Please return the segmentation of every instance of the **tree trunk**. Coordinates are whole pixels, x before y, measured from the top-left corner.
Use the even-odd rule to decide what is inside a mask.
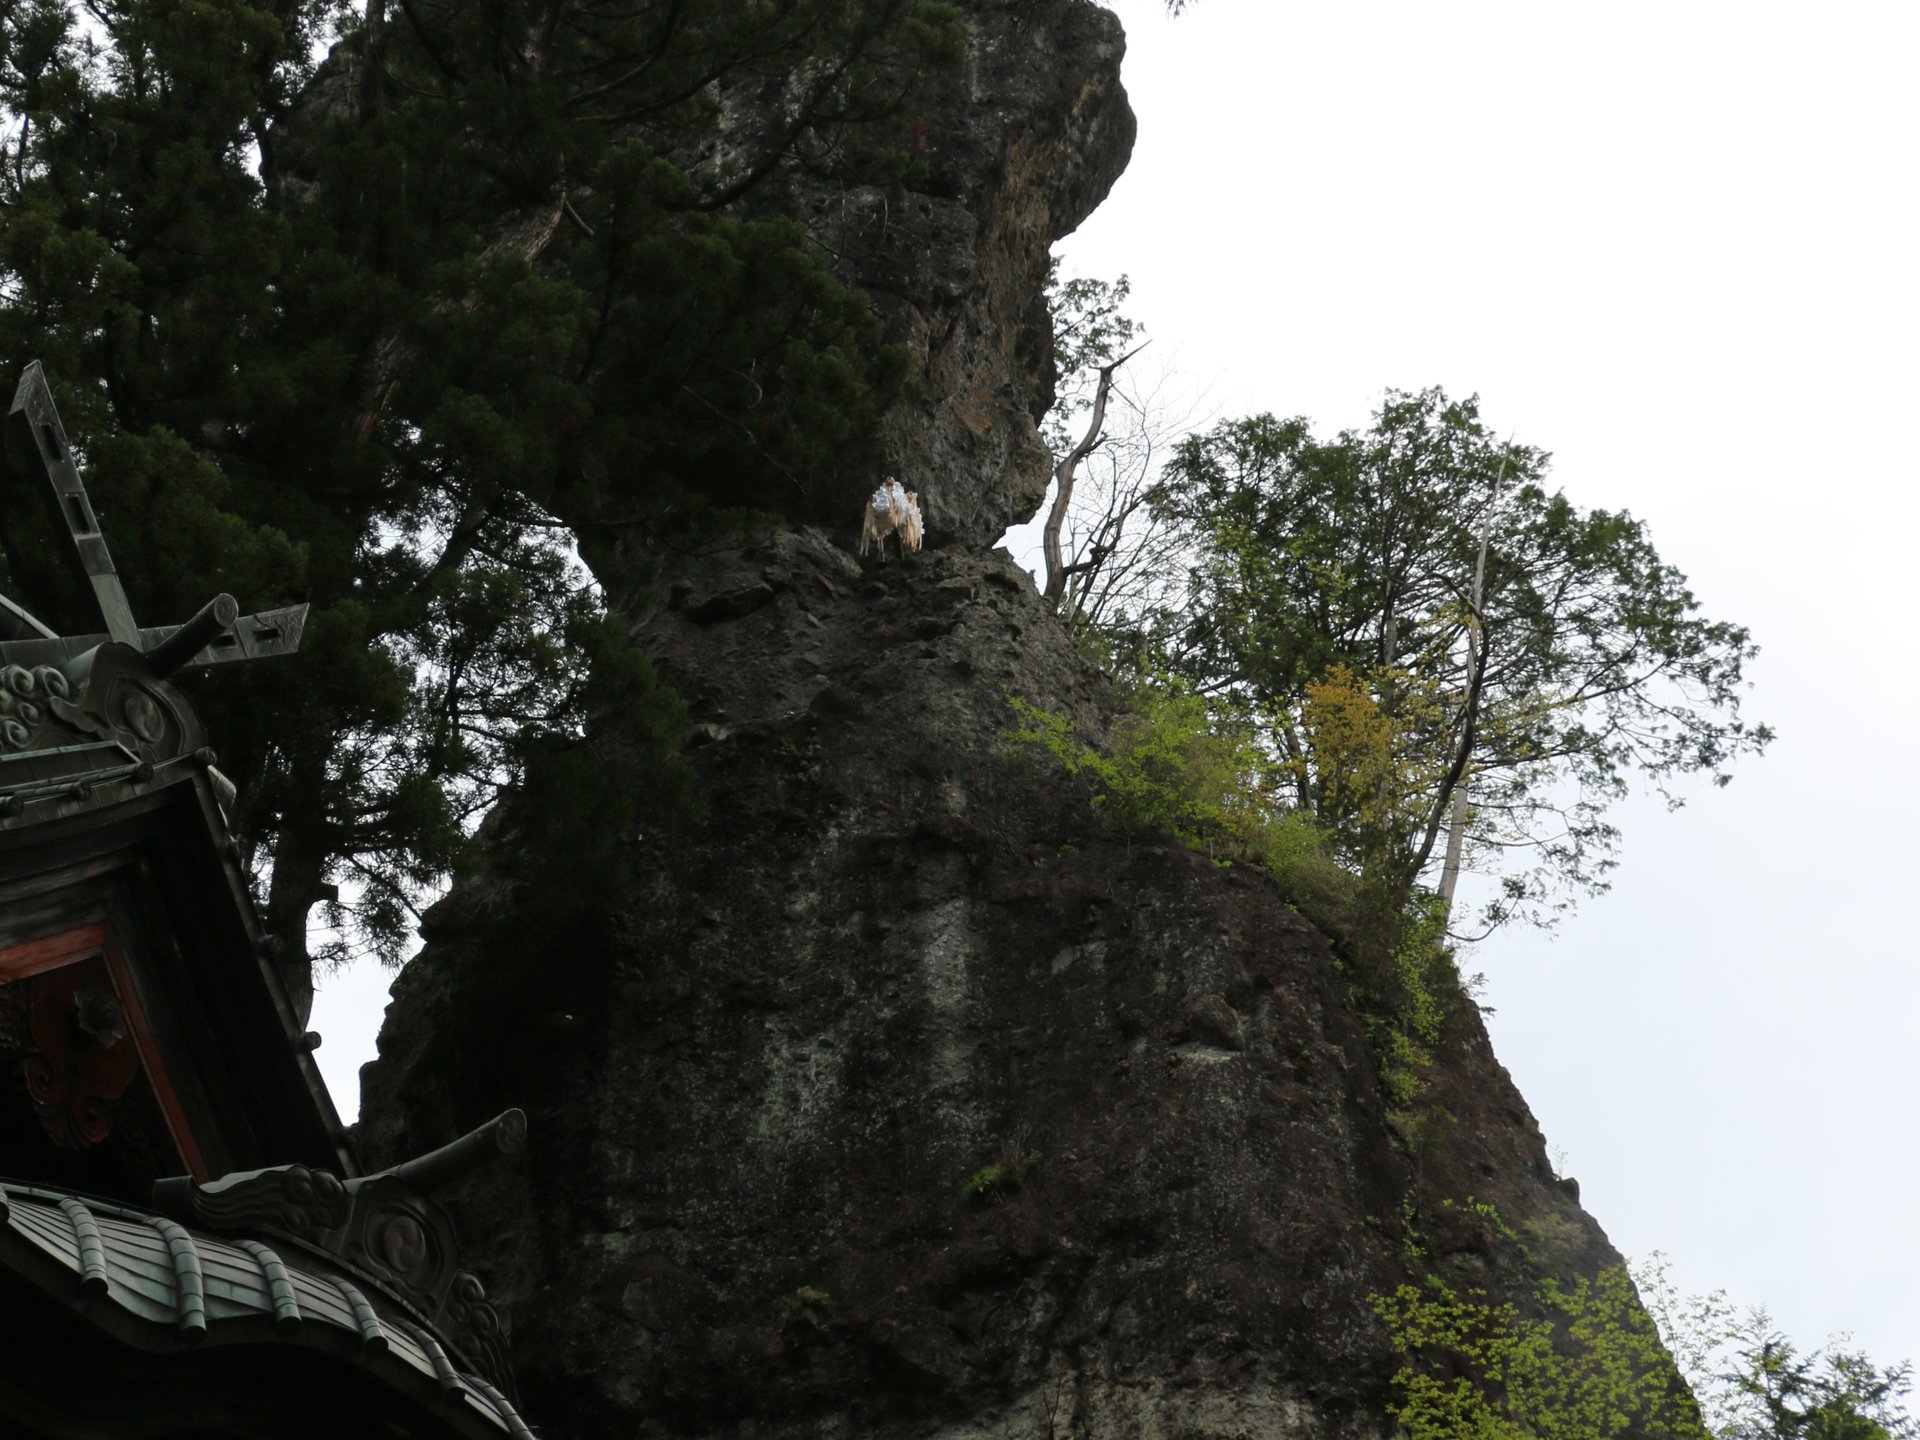
[[[1057,607],[1065,591],[1068,575],[1061,548],[1061,531],[1071,500],[1077,467],[1100,443],[1105,412],[1112,386],[1113,377],[1118,368],[1140,351],[1141,346],[1101,368],[1088,426],[1082,438],[1055,466],[1056,493],[1043,533],[1046,576],[1044,595],[1049,604]]]

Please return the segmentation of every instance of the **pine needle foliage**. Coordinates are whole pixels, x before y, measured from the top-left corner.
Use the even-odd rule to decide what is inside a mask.
[[[679,712],[637,656],[581,562],[617,554],[630,582],[635,560],[716,507],[801,510],[868,465],[906,362],[790,215],[798,183],[899,195],[928,180],[910,128],[927,89],[959,62],[958,14],[936,0],[510,0],[482,5],[301,0],[18,0],[0,32],[0,377],[43,360],[139,616],[153,624],[183,618],[221,588],[254,609],[306,600],[314,610],[300,661],[195,686],[243,797],[238,824],[266,890],[268,924],[300,954],[313,901],[334,881],[363,896],[343,950],[401,954],[417,903],[465,855],[476,820],[538,755],[569,745],[653,772],[670,761]],[[30,595],[69,630],[86,618],[59,601],[43,535],[14,490],[0,511],[1,585]],[[656,740],[608,747],[595,694],[623,696],[618,728]],[[604,771],[600,785],[672,793],[637,773]]]

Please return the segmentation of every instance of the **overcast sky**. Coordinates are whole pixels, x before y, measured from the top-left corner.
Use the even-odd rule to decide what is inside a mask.
[[[1681,1289],[1725,1288],[1810,1345],[1846,1329],[1881,1362],[1920,1357],[1920,1247],[1915,1241],[1919,885],[1911,877],[1917,694],[1910,631],[1920,246],[1913,149],[1920,132],[1920,7],[1889,4],[1615,3],[1599,6],[1207,0],[1171,21],[1156,0],[1120,0],[1131,43],[1124,75],[1141,127],[1133,162],[1104,207],[1060,248],[1071,273],[1133,279],[1132,313],[1218,414],[1306,414],[1326,431],[1365,424],[1384,387],[1479,392],[1490,425],[1555,454],[1552,478],[1580,506],[1629,509],[1691,582],[1707,615],[1748,625],[1763,648],[1747,713],[1781,732],[1769,755],[1671,815],[1656,801],[1625,807],[1623,863],[1611,895],[1589,903],[1553,937],[1516,930],[1482,946],[1465,965],[1488,973],[1494,1041],[1593,1213],[1630,1258],[1665,1250]],[[316,1012],[335,1093],[350,1112],[385,978],[368,965],[334,983]]]

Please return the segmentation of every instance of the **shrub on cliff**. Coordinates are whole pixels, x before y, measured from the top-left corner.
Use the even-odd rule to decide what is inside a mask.
[[[1104,751],[1077,736],[1070,720],[1010,694],[1008,702],[1023,725],[1002,734],[1014,754],[1044,752],[1082,783],[1103,830],[1130,844],[1150,836],[1178,841],[1221,863],[1251,863],[1266,869],[1291,905],[1330,937],[1367,1026],[1391,1103],[1403,1108],[1417,1099],[1449,1013],[1466,1001],[1446,938],[1446,909],[1430,890],[1400,890],[1338,860],[1316,815],[1285,804],[1272,764],[1245,721],[1227,715],[1178,681],[1136,685]]]
[[[1009,745],[1043,750],[1086,785],[1092,806],[1106,831],[1129,842],[1152,836],[1170,837],[1221,860],[1244,855],[1263,844],[1270,812],[1260,799],[1266,763],[1245,733],[1218,724],[1207,702],[1179,685],[1141,685],[1134,693],[1132,706],[1114,721],[1110,744],[1104,751],[1079,739],[1066,716],[1052,714],[1015,695],[1007,698],[1024,727],[1003,734]]]
[[[1710,1440],[1697,1406],[1678,1377],[1622,1266],[1566,1286],[1544,1283],[1534,1299],[1544,1318],[1530,1318],[1511,1303],[1496,1303],[1478,1291],[1458,1292],[1434,1276],[1423,1289],[1407,1283],[1373,1302],[1405,1360],[1392,1381],[1399,1396],[1389,1409],[1413,1440],[1689,1440]]]

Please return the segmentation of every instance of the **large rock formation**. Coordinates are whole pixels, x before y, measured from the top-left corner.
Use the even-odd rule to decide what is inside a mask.
[[[1102,696],[1025,578],[1003,555],[957,549],[867,571],[822,535],[778,531],[732,549],[645,628],[666,672],[699,698],[701,820],[634,837],[631,876],[584,905],[529,869],[510,813],[491,835],[498,871],[463,884],[430,916],[428,949],[404,972],[367,1088],[367,1131],[381,1154],[517,1102],[531,1114],[533,1163],[468,1200],[469,1246],[498,1256],[491,1288],[512,1306],[528,1408],[558,1435],[719,1434],[747,1424],[778,1434],[1041,1433],[1049,1423],[1099,1435],[1380,1430],[1393,1355],[1367,1301],[1402,1278],[1412,1216],[1431,1256],[1517,1289],[1521,1259],[1463,1199],[1489,1203],[1560,1273],[1588,1273],[1614,1258],[1594,1225],[1552,1179],[1539,1135],[1472,1018],[1462,1019],[1433,1078],[1434,1134],[1407,1139],[1390,1126],[1376,1060],[1324,940],[1280,902],[1264,876],[1177,850],[1098,843],[1085,801],[1045,767],[1005,753],[1003,688],[1098,723]],[[723,597],[769,594],[743,617]]]
[[[1044,470],[1031,423],[1052,388],[1040,282],[1048,246],[1100,198],[1123,162],[1132,126],[1118,82],[1119,27],[1085,0],[974,6],[971,65],[944,118],[940,197],[885,215],[872,197],[814,217],[922,360],[927,398],[893,417],[897,460],[928,498],[936,547],[905,564],[856,561],[853,530],[771,523],[694,555],[656,556],[646,582],[618,549],[588,554],[692,714],[697,817],[643,817],[609,868],[551,852],[530,793],[488,822],[488,863],[430,913],[427,949],[403,972],[365,1091],[362,1141],[372,1161],[413,1151],[516,1103],[530,1115],[531,1163],[483,1181],[459,1206],[469,1251],[493,1256],[489,1288],[511,1311],[527,1410],[556,1438],[751,1433],[786,1436],[1383,1434],[1395,1356],[1368,1299],[1405,1279],[1416,1230],[1430,1266],[1518,1297],[1535,1270],[1587,1275],[1618,1257],[1553,1176],[1533,1122],[1464,1005],[1433,1072],[1422,1124],[1391,1116],[1362,1019],[1322,937],[1287,907],[1264,875],[1170,848],[1105,842],[1075,781],[1004,744],[1012,693],[1103,730],[1113,701],[1019,569],[983,544],[1038,503]],[[1508,1243],[1470,1195],[1524,1239]]]

